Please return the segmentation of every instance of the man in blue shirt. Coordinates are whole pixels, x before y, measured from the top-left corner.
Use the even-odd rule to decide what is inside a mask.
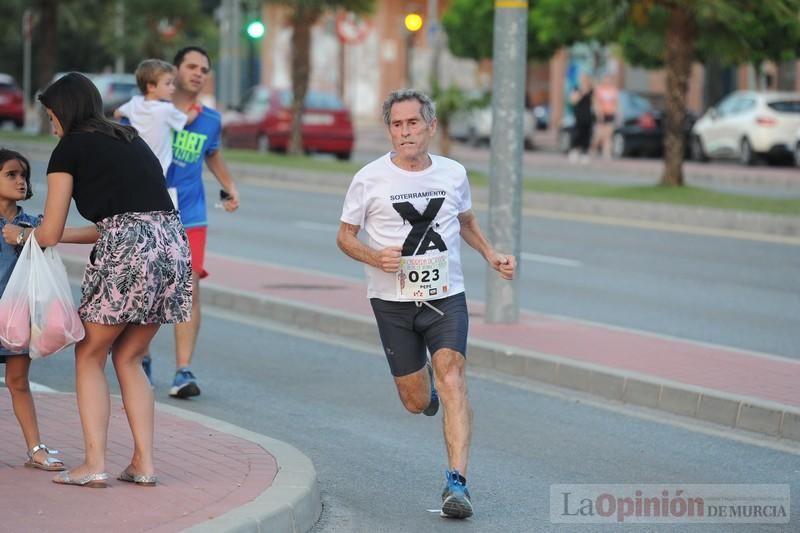
[[[201,321],[199,280],[209,275],[204,268],[204,259],[208,222],[202,173],[204,161],[228,197],[222,204],[227,212],[235,211],[239,205],[239,195],[220,151],[221,118],[218,112],[201,104],[199,100],[200,93],[208,78],[210,71],[209,57],[204,48],[189,46],[178,51],[173,62],[177,69],[176,88],[172,101],[178,109],[187,113],[192,109],[199,113],[195,120],[173,136],[173,160],[166,175],[167,187],[176,189],[180,215],[186,231],[191,251],[193,274],[193,296],[191,321],[175,325],[176,357],[176,374],[169,394],[174,397],[185,398],[200,395],[200,390],[195,377],[189,368],[195,347]],[[150,358],[148,354],[143,363],[146,372],[150,378]]]

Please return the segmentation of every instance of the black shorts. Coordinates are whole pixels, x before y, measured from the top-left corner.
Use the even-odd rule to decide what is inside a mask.
[[[426,305],[417,306],[416,302],[395,302],[374,298],[370,300],[376,319],[382,344],[393,376],[399,377],[413,373],[424,367],[427,361],[426,348],[432,354],[443,347],[454,350],[466,356],[468,325],[468,313],[464,292],[442,299],[428,301],[445,315],[441,315]]]

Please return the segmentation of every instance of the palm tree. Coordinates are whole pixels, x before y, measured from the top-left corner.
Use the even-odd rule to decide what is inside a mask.
[[[308,87],[310,76],[310,69],[311,29],[323,13],[330,10],[342,9],[360,14],[371,12],[375,0],[263,0],[269,4],[277,4],[286,6],[291,9],[290,20],[293,31],[291,39],[291,70],[293,101],[292,106],[292,122],[288,154],[302,154],[302,134],[301,125],[305,97]]]

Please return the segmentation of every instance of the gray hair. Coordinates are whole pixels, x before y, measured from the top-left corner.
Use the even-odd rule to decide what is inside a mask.
[[[421,105],[421,115],[426,124],[430,125],[436,117],[435,105],[429,96],[422,92],[415,89],[400,89],[392,92],[388,95],[382,106],[383,119],[386,126],[390,126],[390,114],[392,106],[396,103],[411,100],[417,100]]]

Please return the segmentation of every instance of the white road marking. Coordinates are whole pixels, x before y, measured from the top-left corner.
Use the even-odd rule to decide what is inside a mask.
[[[297,221],[293,223],[297,227],[314,231],[331,232],[337,232],[339,228],[339,224],[319,223],[308,221]]]
[[[521,258],[525,260],[537,262],[557,265],[571,267],[579,267],[583,265],[580,261],[569,259],[552,256],[542,255],[530,253],[525,253],[521,253]]]
[[[50,393],[59,392],[56,390],[48,387],[44,385],[33,382],[29,383],[31,391],[36,392],[43,392]],[[0,377],[0,381],[5,385],[4,378]]]

